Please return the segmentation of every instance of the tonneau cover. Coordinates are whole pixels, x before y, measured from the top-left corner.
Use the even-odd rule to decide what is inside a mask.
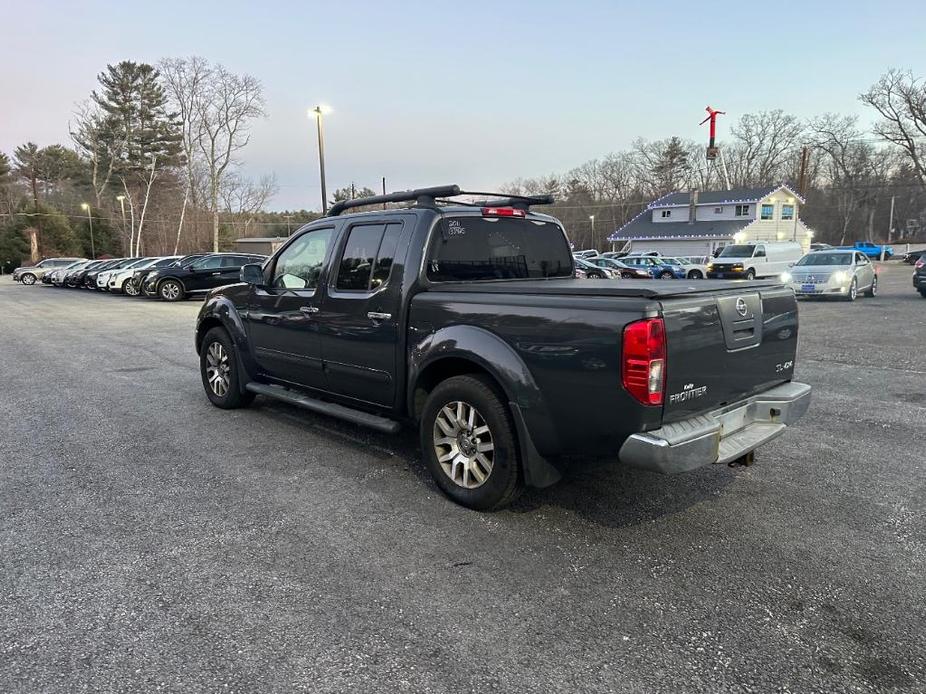
[[[704,294],[729,291],[752,292],[782,285],[774,280],[759,281],[735,280],[608,280],[564,278],[544,280],[508,280],[432,284],[427,291],[436,292],[518,294],[631,297],[638,298],[658,298]]]

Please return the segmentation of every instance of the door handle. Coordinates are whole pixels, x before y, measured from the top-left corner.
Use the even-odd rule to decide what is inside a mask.
[[[303,306],[298,310],[305,314],[314,314],[319,312],[319,308],[314,306]]]
[[[388,320],[392,317],[390,313],[376,312],[370,312],[367,313],[368,318],[375,321],[378,320]]]
[[[223,273],[219,272],[214,272],[213,271],[212,276],[217,276]]]

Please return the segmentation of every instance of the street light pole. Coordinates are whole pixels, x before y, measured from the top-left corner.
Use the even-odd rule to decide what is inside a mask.
[[[95,248],[93,232],[92,221],[92,217],[90,205],[87,203],[82,203],[81,208],[87,211],[91,246],[91,259],[95,259]]]
[[[595,215],[588,215],[591,223],[591,230],[592,242],[597,249],[598,241],[595,232]]]
[[[327,198],[325,168],[324,142],[323,127],[323,107],[317,106],[310,111],[316,116],[317,128],[318,146],[322,204],[322,213],[327,215]]]

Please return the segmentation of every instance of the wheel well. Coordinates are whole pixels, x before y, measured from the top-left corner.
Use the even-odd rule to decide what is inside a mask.
[[[198,327],[196,337],[196,350],[198,354],[200,351],[203,339],[208,331],[215,327],[219,327],[224,329],[224,324],[217,318],[211,317],[203,320]]]
[[[412,416],[417,422],[422,412],[429,393],[440,383],[449,378],[462,375],[481,375],[488,379],[496,388],[499,393],[507,403],[507,398],[501,385],[491,373],[479,364],[464,358],[448,357],[436,361],[428,365],[418,376],[414,388],[413,409]]]

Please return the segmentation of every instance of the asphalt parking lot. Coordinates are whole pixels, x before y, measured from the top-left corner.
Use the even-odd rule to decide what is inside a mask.
[[[229,412],[213,409],[203,394],[191,336],[198,301],[173,304],[0,281],[0,691],[146,691],[426,691],[861,692],[926,690],[926,522],[924,518],[926,415],[926,302],[910,288],[910,268],[893,263],[882,269],[880,297],[848,303],[802,302],[797,378],[815,386],[814,401],[806,418],[760,452],[752,468],[713,467],[671,478],[609,466],[523,496],[512,510],[484,515],[455,506],[440,495],[417,460],[415,435],[387,437],[259,398],[252,409]]]

